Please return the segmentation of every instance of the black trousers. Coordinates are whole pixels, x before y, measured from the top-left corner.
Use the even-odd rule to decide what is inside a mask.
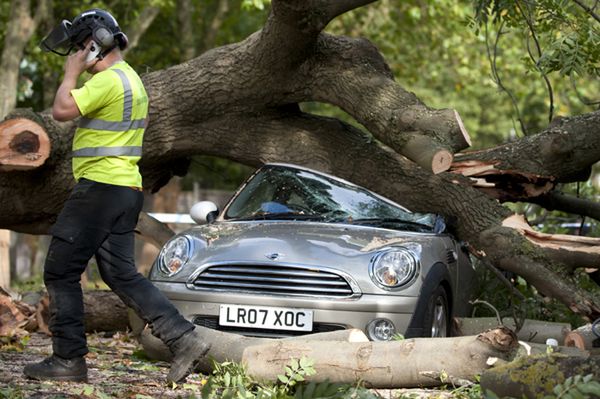
[[[159,290],[148,280],[137,271],[134,262],[134,231],[143,203],[143,193],[127,187],[118,186],[80,179],[51,230],[52,238],[44,268],[44,281],[50,297],[50,315],[49,328],[52,333],[53,352],[62,358],[71,358],[85,355],[88,351],[85,334],[83,300],[80,278],[91,258],[95,254],[101,277],[114,292],[145,321],[151,324],[153,334],[169,346],[178,338],[193,328],[193,324],[186,320]]]

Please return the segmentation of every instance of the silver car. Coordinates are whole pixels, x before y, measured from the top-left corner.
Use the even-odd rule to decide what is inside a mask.
[[[213,202],[200,202],[191,209],[191,216],[199,225],[177,235],[164,246],[150,271],[150,279],[172,302],[184,316],[196,324],[219,330],[254,336],[280,337],[353,328],[362,329],[371,340],[389,340],[400,334],[406,337],[450,335],[451,317],[468,314],[470,288],[473,284],[474,270],[464,247],[446,232],[443,219],[431,214],[416,214],[381,196],[342,179],[302,167],[285,164],[267,164],[256,171],[240,188],[220,213]]]

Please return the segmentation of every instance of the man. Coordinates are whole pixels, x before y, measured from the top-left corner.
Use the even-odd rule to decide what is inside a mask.
[[[134,263],[134,231],[143,202],[142,179],[137,165],[142,153],[142,141],[148,113],[148,98],[141,80],[134,70],[124,61],[121,52],[127,45],[127,39],[112,16],[106,11],[94,9],[77,16],[71,24],[65,20],[59,29],[64,39],[80,50],[67,58],[63,80],[57,91],[52,111],[56,121],[67,121],[80,117],[73,141],[73,173],[77,182],[51,230],[52,238],[44,268],[44,281],[50,297],[50,330],[52,334],[53,354],[41,362],[25,366],[24,372],[29,378],[70,381],[87,381],[87,368],[84,356],[88,351],[85,334],[82,292],[79,278],[91,257],[95,255],[101,276],[110,288],[145,321],[151,324],[153,333],[171,349],[175,358],[167,378],[169,382],[179,382],[187,376],[195,361],[210,349],[202,342],[194,328],[154,286],[136,270]],[[80,89],[76,88],[77,79],[86,70],[93,75]],[[53,52],[56,43],[45,39],[42,45]]]

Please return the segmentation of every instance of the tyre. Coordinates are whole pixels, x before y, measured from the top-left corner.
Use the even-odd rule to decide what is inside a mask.
[[[423,335],[427,337],[446,337],[450,336],[450,308],[446,291],[442,286],[438,286],[430,297],[428,302],[423,325]]]

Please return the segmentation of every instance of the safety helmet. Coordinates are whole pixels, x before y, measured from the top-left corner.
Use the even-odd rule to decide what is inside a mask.
[[[82,13],[73,19],[69,32],[70,42],[81,47],[85,40],[91,36],[94,41],[104,50],[111,48],[118,45],[121,50],[126,49],[128,42],[127,37],[121,30],[115,18],[109,12],[99,9],[92,9]]]
[[[74,47],[83,48],[84,43],[89,37],[101,47],[101,57],[108,53],[117,46],[122,50],[126,48],[128,44],[127,36],[121,31],[117,22],[111,14],[101,9],[92,9],[82,13],[73,19],[73,21],[64,20],[57,26],[44,38],[40,44],[40,48],[45,51],[51,51],[57,54],[65,56],[71,52]]]

